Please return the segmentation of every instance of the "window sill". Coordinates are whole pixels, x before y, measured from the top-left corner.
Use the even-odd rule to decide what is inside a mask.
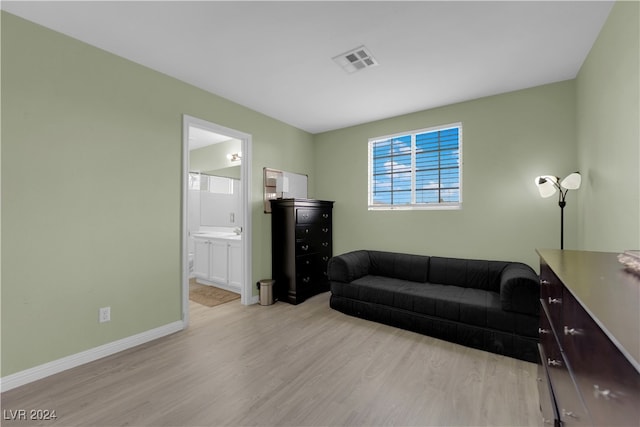
[[[384,205],[372,205],[368,206],[368,211],[393,211],[398,210],[402,211],[413,210],[462,210],[462,204],[448,204],[426,205],[406,205],[402,206]]]

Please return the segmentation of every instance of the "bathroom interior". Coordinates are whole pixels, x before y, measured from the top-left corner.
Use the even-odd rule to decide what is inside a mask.
[[[189,126],[189,172],[187,197],[189,280],[191,284],[206,285],[233,292],[240,295],[242,286],[242,255],[241,244],[243,225],[241,183],[242,141],[193,126]]]

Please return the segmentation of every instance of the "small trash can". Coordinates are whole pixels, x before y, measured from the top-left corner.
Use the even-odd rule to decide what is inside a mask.
[[[268,279],[263,279],[257,283],[259,290],[259,304],[264,306],[268,305],[272,305],[274,302],[273,286],[276,281]]]

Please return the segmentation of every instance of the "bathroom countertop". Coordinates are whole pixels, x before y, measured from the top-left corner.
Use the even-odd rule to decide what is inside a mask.
[[[223,232],[197,232],[191,234],[192,237],[197,238],[213,239],[234,240],[241,240],[241,236],[235,233]]]

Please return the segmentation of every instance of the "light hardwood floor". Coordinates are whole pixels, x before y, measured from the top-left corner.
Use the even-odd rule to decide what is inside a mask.
[[[391,426],[541,426],[538,405],[535,364],[464,347],[410,332],[347,316],[328,307],[329,292],[295,306],[280,302],[270,306],[244,306],[234,302],[211,308],[191,303],[191,327],[184,331],[7,392],[1,395],[3,414],[21,409],[56,410],[56,421],[3,421],[1,425],[110,426]]]

